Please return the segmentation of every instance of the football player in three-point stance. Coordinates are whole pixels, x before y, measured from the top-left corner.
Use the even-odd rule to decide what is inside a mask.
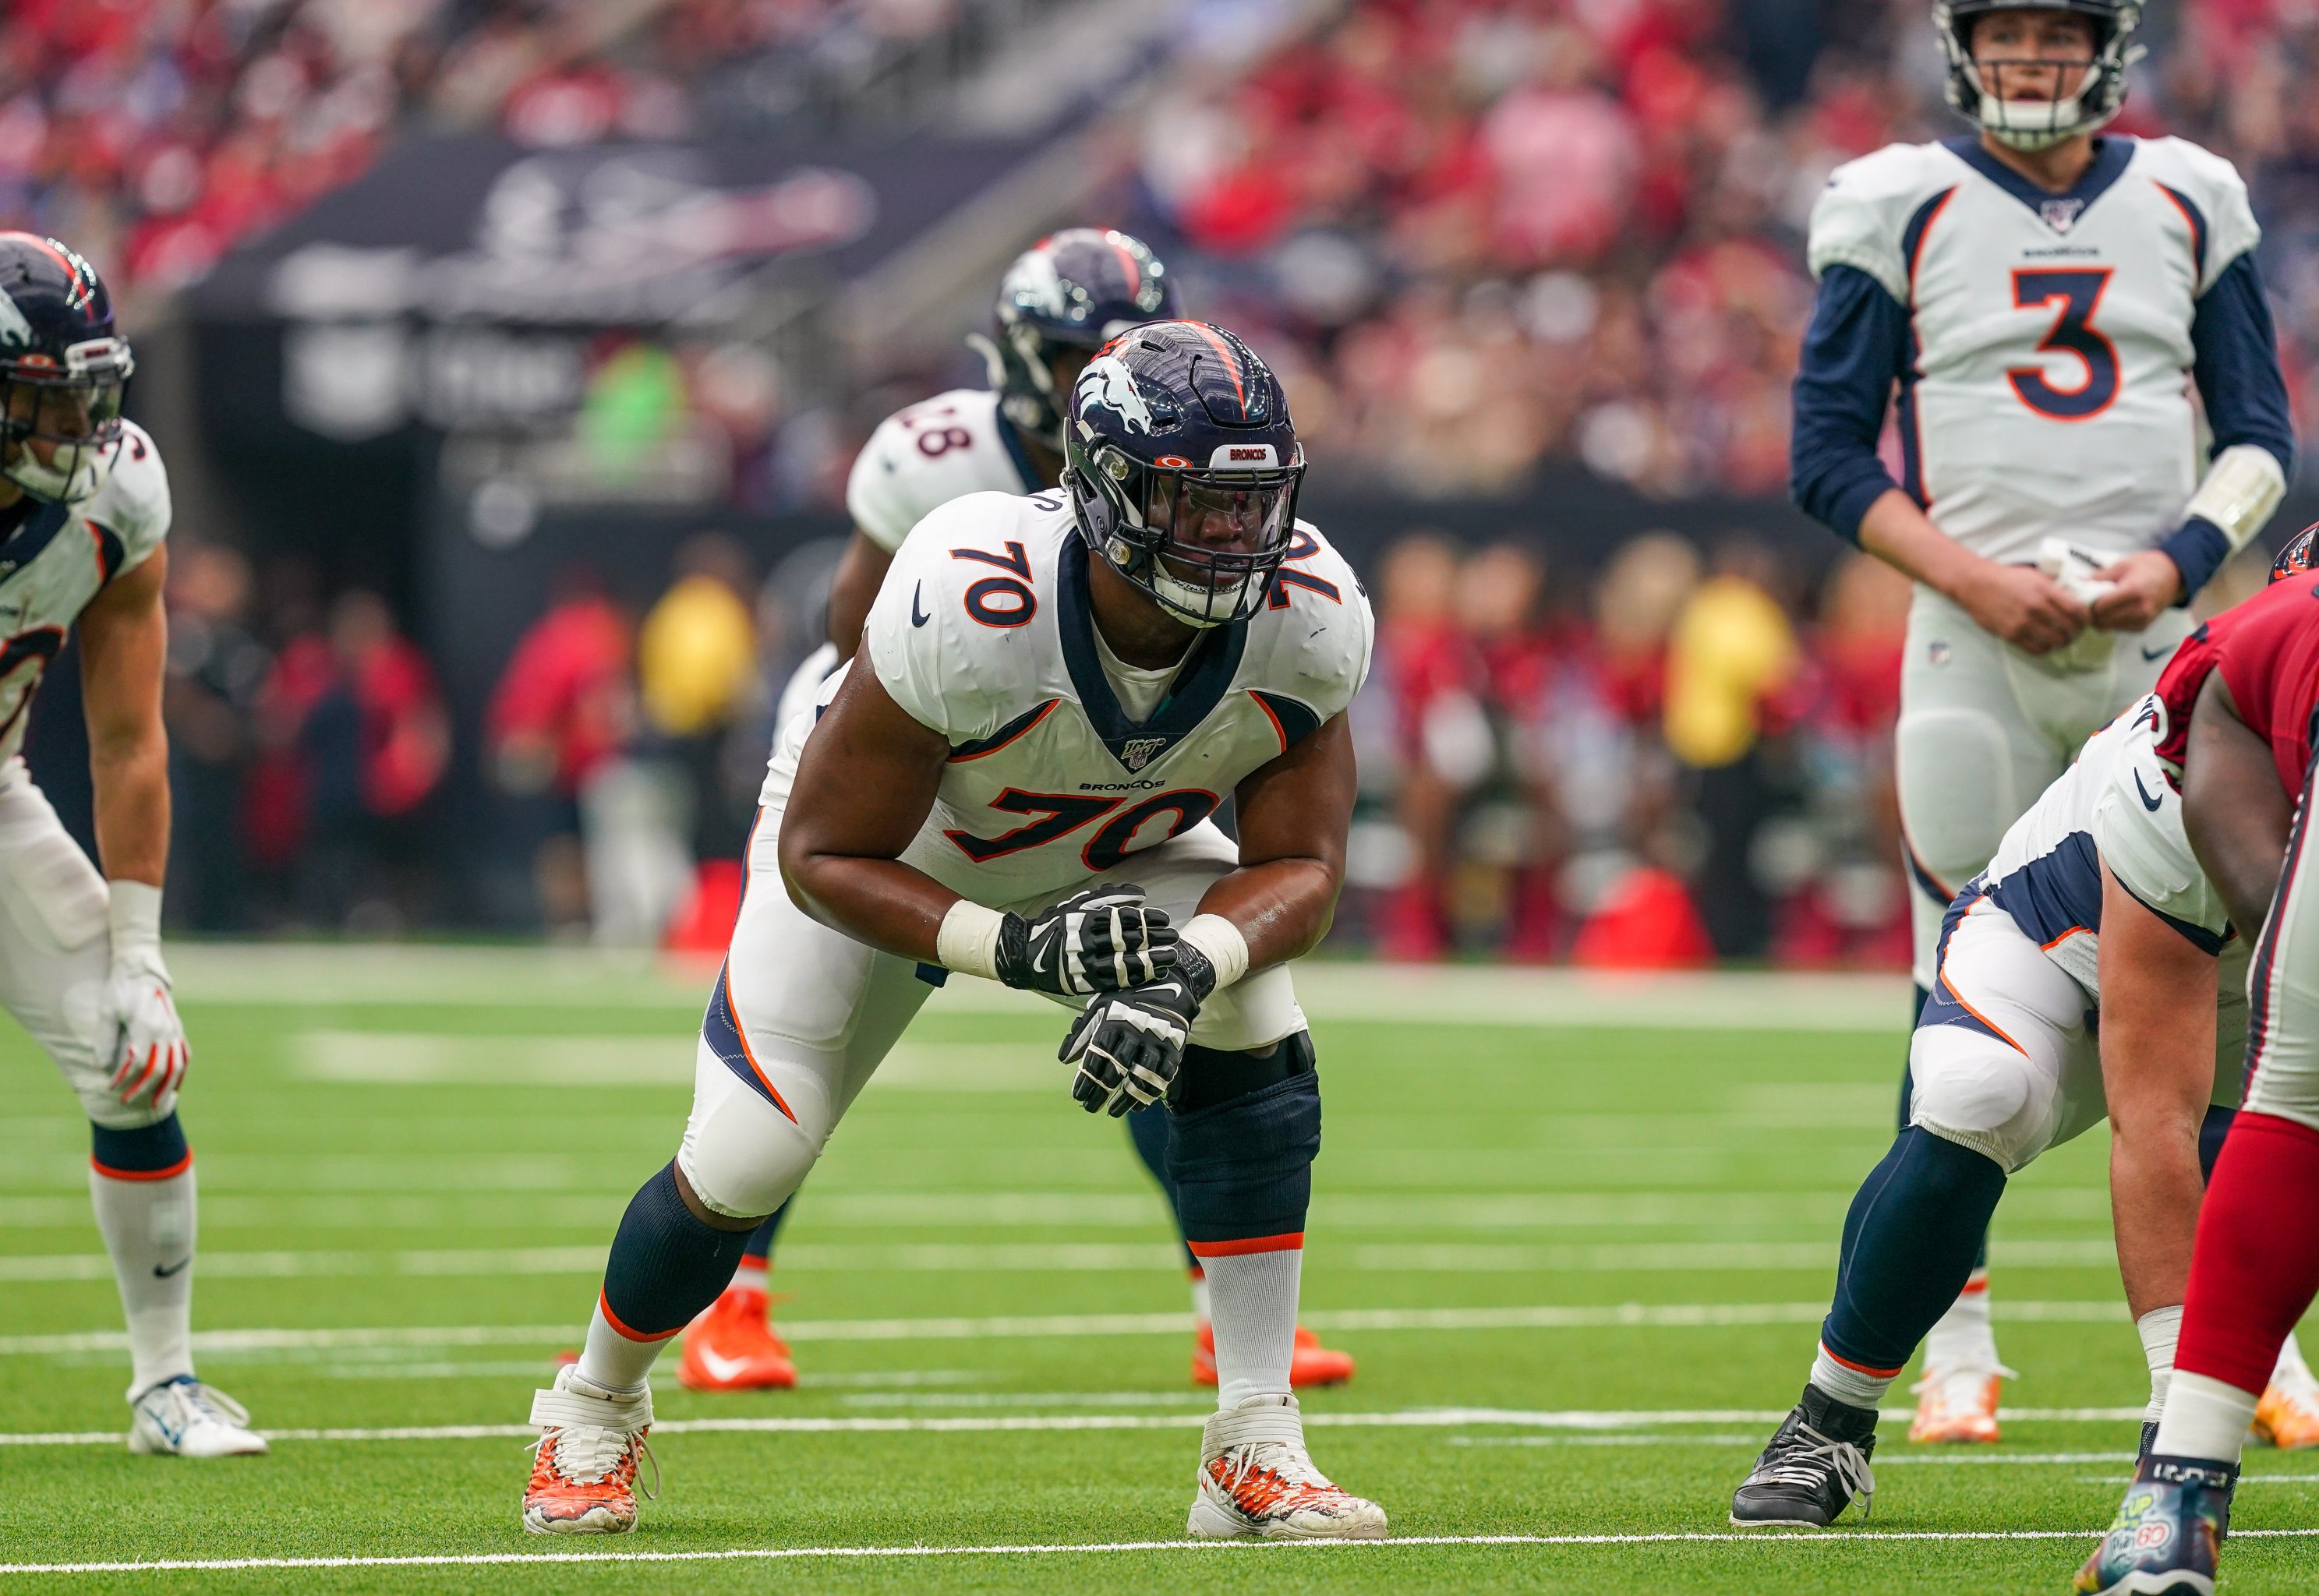
[[[1061,1050],[1081,1105],[1116,1114],[1164,1101],[1168,1165],[1187,1242],[1207,1268],[1221,1392],[1204,1437],[1188,1531],[1199,1537],[1369,1538],[1385,1534],[1384,1511],[1333,1485],[1311,1461],[1290,1382],[1303,1234],[1322,1120],[1313,1050],[1285,965],[1323,934],[1340,887],[1356,778],[1344,711],[1367,671],[1374,629],[1364,595],[1343,561],[1293,513],[1304,464],[1277,379],[1236,338],[1198,322],[1139,327],[1105,347],[1078,377],[1068,410],[1063,488],[1027,497],[978,492],[919,521],[884,580],[854,659],[781,734],[747,856],[748,890],[699,1041],[694,1108],[675,1159],[636,1195],[616,1234],[582,1357],[536,1399],[531,1420],[544,1431],[522,1509],[532,1531],[615,1533],[633,1526],[635,1472],[652,1415],[647,1374],[660,1348],[723,1290],[751,1232],[798,1187],[835,1125],[934,986],[957,970],[1042,993],[1077,1009]],[[1236,805],[1237,845],[1209,818],[1228,795]]]
[[[93,1127],[91,1195],[123,1303],[131,1357],[132,1452],[205,1457],[266,1451],[241,1407],[194,1377],[190,1309],[195,1226],[194,1173],[176,1107],[190,1055],[159,948],[160,904],[170,825],[167,740],[160,714],[167,635],[162,597],[171,500],[162,464],[151,439],[120,413],[133,360],[95,271],[55,240],[0,232],[0,1003],[50,1055],[78,1096]],[[20,752],[39,679],[78,626],[101,876],[28,775]]]
[[[953,390],[906,408],[882,422],[857,456],[849,479],[846,504],[855,527],[835,574],[828,604],[828,639],[799,665],[782,696],[775,725],[784,726],[813,704],[826,679],[854,654],[864,621],[895,552],[919,520],[951,500],[975,492],[1031,493],[1057,487],[1064,466],[1063,409],[1077,377],[1099,346],[1134,325],[1177,316],[1176,297],[1164,266],[1140,240],[1116,231],[1071,228],[1042,239],[1013,262],[1001,282],[995,314],[996,339],[974,339],[988,362],[991,388]],[[769,1258],[786,1209],[771,1215],[751,1239],[731,1285],[685,1334],[677,1377],[689,1390],[720,1391],[791,1386],[796,1367],[769,1319]],[[1297,1387],[1342,1383],[1354,1374],[1354,1361],[1299,1326],[1292,1375]],[[1177,1197],[1166,1164],[1164,1116],[1155,1110],[1127,1116],[1132,1142],[1173,1208]],[[1218,1381],[1205,1271],[1189,1258],[1196,1321],[1193,1378],[1208,1385]]]
[[[2265,522],[2281,497],[2294,446],[2269,315],[2251,253],[2259,237],[2243,184],[2228,162],[2185,141],[2098,135],[2120,107],[2140,8],[2130,0],[1942,0],[1933,17],[1950,62],[1949,97],[1976,125],[1973,134],[1928,145],[1895,145],[1839,168],[1813,212],[1809,257],[1820,284],[1795,389],[1792,488],[1805,509],[1916,580],[1896,739],[1901,816],[1913,880],[1918,1005],[1933,984],[1943,917],[1960,885],[1987,867],[2007,829],[2096,730],[2144,694],[2191,623],[2182,606]],[[1994,1440],[2000,1375],[1982,1270],[1928,1336],[1915,1439]],[[1897,387],[1903,481],[1894,482],[1876,453],[1888,404]]]

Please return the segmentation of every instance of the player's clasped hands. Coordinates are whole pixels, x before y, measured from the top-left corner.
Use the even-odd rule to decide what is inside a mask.
[[[1059,1053],[1062,1061],[1079,1065],[1072,1083],[1072,1096],[1090,1114],[1104,1110],[1114,1118],[1165,1097],[1181,1068],[1193,1022],[1217,979],[1213,966],[1197,949],[1179,943],[1173,969],[1165,978],[1144,986],[1096,997],[1073,1024]]]
[[[1178,937],[1164,910],[1146,906],[1141,887],[1123,883],[1083,890],[1027,917],[1012,912],[1004,916],[996,958],[998,978],[1006,986],[1061,996],[1084,996],[1141,986],[1160,977],[1175,966]]]
[[[1962,607],[1988,632],[2027,654],[2044,654],[2066,645],[2087,627],[2090,618],[2087,607],[2058,582],[2031,566],[1981,561],[1969,585],[1955,595]]]

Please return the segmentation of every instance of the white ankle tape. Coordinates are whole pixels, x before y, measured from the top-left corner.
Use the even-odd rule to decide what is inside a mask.
[[[1255,1443],[1273,1442],[1302,1447],[1304,1441],[1299,1405],[1291,1398],[1211,1414],[1204,1426],[1204,1460],[1211,1460],[1231,1447]]]
[[[572,1390],[537,1390],[528,1422],[538,1428],[588,1426],[631,1433],[641,1432],[652,1424],[653,1417],[649,1387],[630,1395],[596,1396]]]

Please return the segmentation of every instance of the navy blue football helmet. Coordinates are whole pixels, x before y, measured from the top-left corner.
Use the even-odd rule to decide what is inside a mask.
[[[2133,41],[2143,7],[2134,0],[1934,0],[1933,19],[1947,63],[1946,94],[1950,104],[2002,144],[2024,150],[2037,150],[2100,128],[2118,114],[2126,93],[2126,69],[2143,53]],[[2057,93],[2049,99],[2011,100],[1986,92],[1981,75],[1984,67],[2002,72],[2042,66],[2033,59],[1974,59],[1972,36],[1979,19],[2000,11],[2042,11],[2079,16],[2090,24],[2094,52],[2072,85],[2062,73]]]
[[[94,496],[107,477],[121,437],[122,401],[134,362],[127,341],[116,336],[110,297],[92,266],[58,241],[22,232],[0,232],[0,474],[37,499],[74,504]]]
[[[1132,326],[1178,315],[1173,289],[1163,265],[1141,240],[1114,230],[1078,228],[1052,233],[1016,258],[1002,279],[995,312],[997,340],[978,337],[970,340],[984,356],[1007,420],[1059,455],[1064,450],[1062,411],[1066,396],[1056,380],[1055,366],[1074,352],[1083,358]]]
[[[1141,326],[1105,346],[1081,374],[1072,393],[1063,477],[1079,531],[1094,552],[1174,616],[1199,627],[1245,622],[1266,600],[1271,577],[1288,552],[1305,463],[1279,383],[1268,366],[1234,335],[1201,322],[1176,320]]]

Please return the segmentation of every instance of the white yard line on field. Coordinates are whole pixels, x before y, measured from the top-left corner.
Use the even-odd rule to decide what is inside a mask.
[[[2090,1541],[2101,1532],[2091,1528],[2080,1530],[1904,1531],[1850,1529],[1822,1533],[1773,1530],[1616,1534],[1420,1536],[1378,1541],[1276,1542],[1129,1541],[1106,1543],[743,1548],[708,1551],[537,1552],[391,1556],[261,1557],[0,1564],[0,1575],[412,1567],[417,1568],[587,1564],[686,1563],[977,1556],[1011,1556],[1192,1552],[1256,1555],[1267,1552],[1383,1552],[1401,1548],[1457,1546],[1614,1546],[1707,1543],[1839,1546],[1867,1542],[1931,1542],[1937,1543]],[[2319,1528],[2234,1529],[2233,1538],[2307,1538],[2319,1536]]]
[[[1314,1310],[1304,1321],[1315,1330],[1370,1331],[1629,1328],[1694,1328],[1818,1323],[1827,1311],[1821,1302],[1780,1303],[1556,1305],[1430,1309]],[[861,1342],[1187,1333],[1195,1327],[1188,1312],[806,1321],[782,1321],[782,1333],[790,1339]],[[581,1327],[576,1322],[549,1326],[347,1327],[322,1329],[258,1328],[196,1331],[193,1344],[197,1354],[366,1347],[558,1346],[573,1341]],[[118,1330],[0,1337],[0,1357],[69,1355],[127,1350],[127,1335]],[[1992,1305],[1999,1321],[2109,1323],[2125,1319],[2124,1304],[2113,1301],[2001,1302]]]
[[[654,1423],[654,1435],[726,1433],[996,1433],[1198,1429],[1206,1415],[1189,1411],[1178,1414],[1127,1413],[990,1415],[946,1418],[846,1416],[676,1420]],[[1477,1406],[1370,1412],[1306,1412],[1303,1421],[1314,1428],[1439,1429],[1490,1426],[1602,1431],[1666,1425],[1777,1423],[1786,1411],[1728,1409],[1529,1411]],[[537,1432],[526,1423],[285,1429],[264,1430],[270,1440],[356,1443],[532,1438]],[[2006,1420],[2120,1422],[2141,1417],[2142,1407],[2112,1408],[2005,1408],[1999,1416]],[[119,1432],[0,1432],[0,1446],[52,1447],[119,1445]],[[1894,1420],[1912,1417],[1914,1410],[1895,1409],[1884,1416]]]

